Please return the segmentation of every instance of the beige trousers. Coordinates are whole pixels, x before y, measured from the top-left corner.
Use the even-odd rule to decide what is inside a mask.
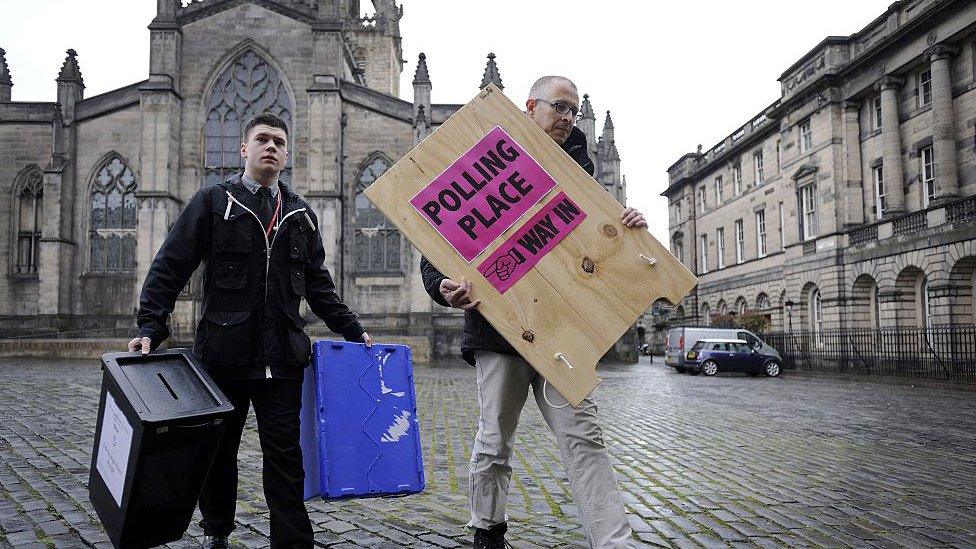
[[[480,412],[479,425],[471,457],[469,479],[471,519],[467,526],[486,529],[507,521],[506,504],[512,470],[510,463],[517,423],[530,386],[544,418],[556,437],[570,485],[590,546],[594,548],[629,548],[633,546],[631,531],[600,428],[596,420],[597,406],[591,399],[584,399],[578,407],[566,406],[558,409],[547,403],[543,395],[544,379],[521,357],[485,351],[475,352]],[[549,385],[545,394],[556,407],[567,403],[564,398]]]

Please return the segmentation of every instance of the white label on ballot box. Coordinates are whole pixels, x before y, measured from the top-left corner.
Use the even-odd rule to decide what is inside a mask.
[[[106,393],[106,401],[101,430],[96,467],[103,480],[120,507],[132,439],[133,430],[123,413],[117,405],[111,393]]]

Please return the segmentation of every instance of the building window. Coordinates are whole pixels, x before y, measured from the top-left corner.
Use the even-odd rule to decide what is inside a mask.
[[[135,194],[137,186],[132,172],[119,157],[115,157],[98,171],[90,195],[89,260],[89,271],[97,273],[116,273],[133,272],[135,268],[137,210]]]
[[[918,106],[921,108],[929,105],[932,100],[931,70],[925,70],[918,75]]]
[[[923,207],[928,207],[930,203],[935,197],[935,181],[934,158],[933,146],[924,147],[920,152],[923,201]]]
[[[785,250],[785,220],[784,203],[780,202],[778,206],[779,210],[779,238],[781,246],[781,250]]]
[[[744,260],[744,232],[743,219],[735,220],[734,228],[736,241],[736,263],[741,264]]]
[[[684,263],[683,248],[682,242],[676,241],[674,244],[674,254],[679,261],[679,262]]]
[[[766,239],[766,226],[765,211],[761,210],[756,213],[757,239],[757,253],[758,257],[765,257],[767,254]]]
[[[776,163],[777,171],[781,170],[782,163],[781,160],[781,141],[777,139],[776,144]]]
[[[725,267],[724,260],[724,228],[718,228],[716,236],[717,252],[717,268],[721,269]]]
[[[677,202],[672,205],[673,224],[677,224],[681,222],[681,211],[680,202]]]
[[[707,235],[700,235],[701,245],[701,250],[700,254],[701,258],[701,273],[708,273],[708,248]]]
[[[704,212],[706,208],[707,204],[706,199],[706,190],[704,186],[698,188],[698,195],[699,211]]]
[[[761,184],[764,180],[763,152],[761,150],[754,153],[754,157],[755,179],[757,185]]]
[[[876,205],[877,219],[882,219],[886,211],[885,188],[884,184],[883,167],[880,165],[872,169],[872,175],[876,197]]]
[[[813,289],[811,293],[810,304],[811,302],[811,324],[810,328],[813,333],[818,344],[822,344],[823,332],[823,326],[824,322],[823,315],[822,297],[819,289]]]
[[[43,174],[40,168],[35,165],[29,167],[22,171],[15,184],[16,216],[15,221],[17,229],[16,236],[16,260],[13,265],[15,274],[36,274],[38,270],[38,264],[40,249],[40,243],[43,220],[42,210]]]
[[[741,165],[737,164],[732,167],[731,173],[732,177],[733,189],[734,196],[738,196],[741,194],[742,174]]]
[[[880,130],[882,127],[882,103],[881,96],[879,95],[874,98],[872,102],[873,124],[873,128],[876,130]]]
[[[715,187],[716,205],[720,205],[723,198],[723,184],[722,177],[720,176],[715,179],[715,184],[714,182]]]
[[[363,165],[358,175],[354,205],[355,210],[353,223],[355,248],[355,270],[362,272],[381,272],[398,271],[400,267],[400,256],[401,240],[399,231],[386,217],[362,192],[389,168],[390,164],[385,158],[378,154],[373,154]]]
[[[800,203],[802,234],[804,240],[808,240],[817,236],[816,199],[816,192],[815,185],[811,184],[800,189]]]
[[[207,98],[205,174],[205,183],[211,184],[225,180],[229,176],[243,171],[243,160],[240,154],[243,127],[252,116],[267,111],[282,118],[293,133],[292,114],[292,104],[286,88],[277,71],[253,50],[245,50],[220,74]],[[290,181],[292,155],[288,155],[281,179]]]
[[[801,153],[805,153],[812,149],[813,144],[811,124],[810,118],[800,123],[798,127],[799,133],[799,148]]]

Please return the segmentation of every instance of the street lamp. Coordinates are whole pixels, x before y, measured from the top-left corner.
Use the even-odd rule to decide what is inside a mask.
[[[788,331],[792,334],[792,311],[795,303],[791,300],[787,300],[784,304],[785,308],[788,318]]]

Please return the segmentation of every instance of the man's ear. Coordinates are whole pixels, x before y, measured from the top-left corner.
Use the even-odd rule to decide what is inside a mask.
[[[529,98],[526,102],[526,113],[530,116],[534,116],[534,111],[538,102],[534,99]]]
[[[247,157],[246,150],[247,146],[246,143],[242,142],[241,145],[240,153],[242,158],[246,158]]]

